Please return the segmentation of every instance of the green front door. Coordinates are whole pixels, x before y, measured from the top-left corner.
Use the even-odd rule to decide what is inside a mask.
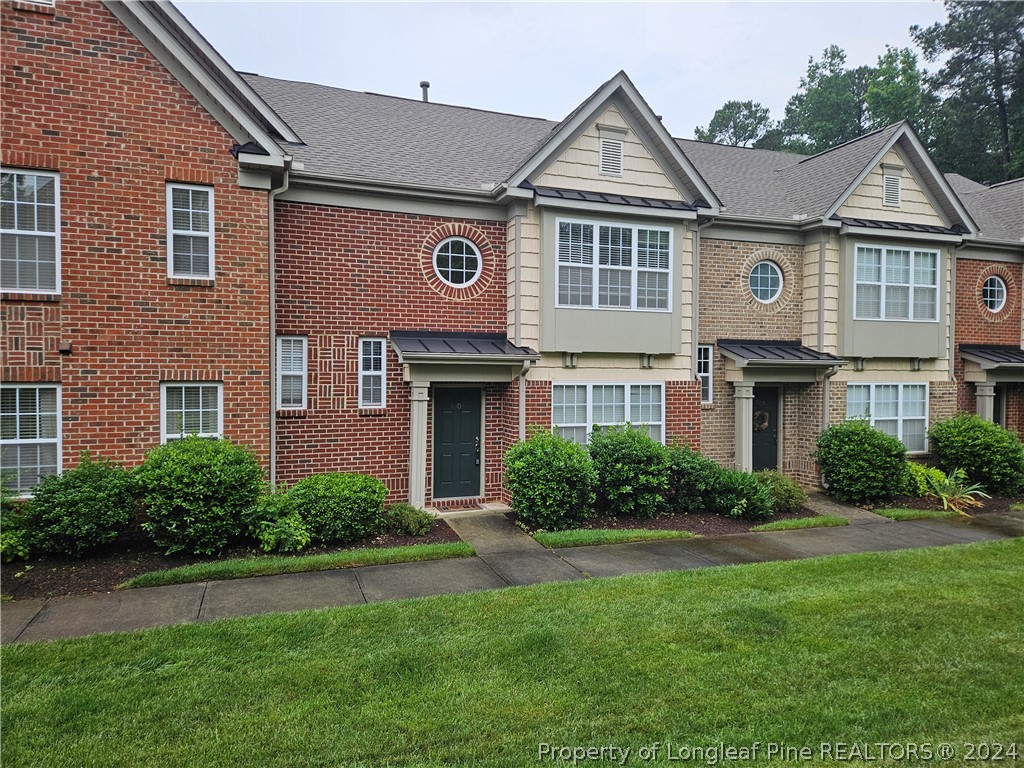
[[[480,496],[481,389],[477,388],[436,388],[434,394],[433,499]]]
[[[777,387],[755,387],[753,391],[753,407],[752,470],[778,469],[779,401],[779,391]]]

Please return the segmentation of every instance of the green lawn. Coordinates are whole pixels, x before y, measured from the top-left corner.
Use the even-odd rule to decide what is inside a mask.
[[[957,517],[960,514],[953,510],[930,510],[903,508],[892,508],[890,509],[877,509],[871,510],[876,514],[883,516],[896,521],[905,521],[925,519]]]
[[[533,534],[534,539],[547,548],[559,548],[618,543],[693,538],[694,534],[688,531],[668,530],[625,529],[578,529],[555,532],[539,531]]]
[[[539,744],[629,746],[637,766],[636,749],[653,743],[710,747],[773,742],[818,750],[820,743],[954,743],[973,741],[1024,743],[1024,539],[989,543],[603,579],[158,629],[135,633],[3,648],[2,764],[16,766],[225,766],[248,768],[308,766],[538,765]]]
[[[750,530],[754,532],[780,531],[822,527],[835,527],[849,525],[849,520],[844,517],[829,515],[822,515],[814,517],[781,520],[752,527]]]
[[[475,549],[463,542],[434,544],[420,544],[397,547],[360,549],[317,555],[285,557],[264,555],[196,564],[141,574],[121,584],[119,588],[147,587],[215,580],[221,580],[346,568],[351,567],[467,557],[475,555]]]
[[[1024,504],[1020,503],[1015,503],[1010,506],[1011,511],[1024,511]]]

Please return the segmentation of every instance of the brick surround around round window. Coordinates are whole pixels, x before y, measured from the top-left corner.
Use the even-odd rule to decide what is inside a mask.
[[[745,259],[740,274],[743,281],[743,296],[744,302],[749,309],[759,313],[773,315],[786,308],[794,296],[794,287],[797,283],[795,268],[788,257],[780,251],[772,248],[760,248],[752,253]],[[764,261],[770,261],[777,265],[782,274],[782,288],[777,298],[767,303],[757,299],[749,288],[749,279],[751,271],[757,264]]]
[[[426,237],[421,248],[420,257],[421,270],[424,278],[434,291],[454,301],[466,301],[478,296],[490,285],[495,273],[495,258],[493,249],[484,233],[472,225],[461,223],[447,223],[436,228]],[[443,240],[453,237],[464,238],[472,243],[479,252],[482,263],[480,277],[467,287],[458,287],[447,284],[439,277],[434,266],[434,251]]]
[[[1020,290],[1012,271],[999,264],[994,264],[979,271],[975,287],[976,302],[982,319],[990,323],[1000,323],[1013,316],[1017,303]],[[1006,296],[1003,305],[999,310],[994,312],[986,306],[983,295],[983,288],[987,279],[994,276],[1000,278],[1006,286]]]

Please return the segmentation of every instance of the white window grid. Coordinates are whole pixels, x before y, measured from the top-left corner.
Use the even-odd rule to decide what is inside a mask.
[[[363,408],[384,408],[386,404],[386,340],[382,338],[359,338],[358,367],[358,407]]]
[[[308,366],[307,359],[307,338],[303,336],[282,336],[277,339],[277,408],[282,409],[305,409],[307,405]]]
[[[436,274],[442,282],[456,288],[468,288],[478,280],[482,272],[482,258],[479,250],[473,242],[465,238],[459,237],[451,237],[442,240],[434,250],[433,259],[433,266]]]
[[[61,420],[61,385],[4,385],[0,388],[0,482],[17,493],[27,495],[43,477],[61,472],[62,467]]]
[[[672,311],[672,231],[666,228],[558,218],[556,222],[555,242],[556,262],[557,307],[664,312]]]
[[[167,188],[167,249],[168,277],[175,278],[214,279],[215,274],[215,256],[214,229],[215,213],[214,188],[207,186],[173,183],[168,183]]]
[[[887,206],[898,207],[901,205],[901,178],[899,175],[885,174],[883,177],[883,205]]]
[[[701,388],[700,393],[701,403],[713,403],[713,346],[709,345],[699,345],[697,349],[697,373]]]
[[[46,171],[15,169],[4,169],[0,174],[0,290],[20,293],[50,295],[60,293],[61,285],[60,199],[60,174]]]
[[[664,443],[665,438],[664,421],[665,408],[663,383],[593,383],[579,384],[552,384],[552,426],[562,436],[580,444],[586,444],[589,440],[589,435],[594,426],[605,427],[629,425],[646,431],[654,440]]]
[[[985,280],[982,290],[982,297],[985,307],[991,312],[995,313],[1001,311],[1006,304],[1007,290],[1006,283],[998,276],[992,275]]]
[[[858,383],[847,384],[847,419],[867,419],[872,426],[902,441],[910,453],[924,453],[928,451],[927,433],[929,402],[929,388],[927,383]]]
[[[940,258],[939,251],[915,248],[857,245],[855,251],[854,278],[854,320],[880,320],[898,322],[937,322],[939,314],[939,287],[938,282]]]
[[[775,301],[781,294],[784,282],[783,272],[780,266],[772,261],[766,260],[757,263],[752,268],[748,278],[748,283],[751,293],[757,301],[767,304]]]
[[[619,177],[623,176],[624,162],[624,141],[622,140],[607,138],[600,138],[600,149],[599,172],[602,175],[606,175]]]
[[[161,443],[194,435],[206,438],[220,438],[223,434],[223,411],[222,382],[189,381],[187,382],[161,382]]]

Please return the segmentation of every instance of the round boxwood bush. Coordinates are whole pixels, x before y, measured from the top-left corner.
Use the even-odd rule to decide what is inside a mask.
[[[27,502],[20,525],[32,553],[58,553],[78,557],[92,550],[112,543],[128,525],[134,513],[134,489],[131,474],[120,465],[106,459],[93,459],[87,452],[82,454],[77,467],[43,478],[33,491],[33,497]]]
[[[167,554],[183,551],[199,554],[212,554],[219,551],[244,530],[244,521],[248,520],[264,486],[264,475],[254,454],[247,448],[225,439],[210,439],[192,436],[170,442],[151,450],[135,473],[148,518],[142,526]]]
[[[929,430],[930,446],[934,462],[948,474],[957,468],[962,469],[970,482],[982,484],[989,493],[1013,495],[1024,491],[1024,447],[1016,433],[1005,429],[976,415],[963,413],[937,423]]]
[[[772,500],[772,508],[775,514],[792,514],[800,511],[807,498],[807,494],[795,481],[776,470],[763,470],[755,473],[756,480],[767,490]]]
[[[668,488],[669,472],[669,458],[667,448],[652,439],[645,431],[626,426],[596,429],[591,434],[589,449],[598,477],[597,495],[599,508],[614,516],[629,515],[641,518],[653,518],[664,506]]]
[[[299,481],[288,491],[297,503],[297,509],[313,540],[320,542],[348,542],[377,533],[381,526],[387,488],[381,481],[368,475],[349,473],[329,473],[308,476]]]
[[[850,420],[827,428],[818,438],[815,455],[827,486],[828,493],[841,501],[856,504],[864,504],[888,500],[904,489],[906,473],[905,462],[905,447],[899,440],[870,426],[866,420]]]
[[[512,495],[512,507],[518,519],[532,528],[555,531],[577,527],[580,522],[593,514],[597,476],[590,456],[584,447],[549,431],[537,430],[525,441],[513,445],[506,453],[504,459],[506,470],[505,482]]]
[[[723,468],[718,475],[707,496],[707,511],[723,516],[753,520],[761,520],[773,515],[773,498],[766,485],[761,483],[754,474],[744,471]]]
[[[695,514],[709,511],[709,496],[724,470],[719,464],[686,446],[673,446],[667,450],[669,470],[669,477],[666,495],[666,509],[672,513]]]

